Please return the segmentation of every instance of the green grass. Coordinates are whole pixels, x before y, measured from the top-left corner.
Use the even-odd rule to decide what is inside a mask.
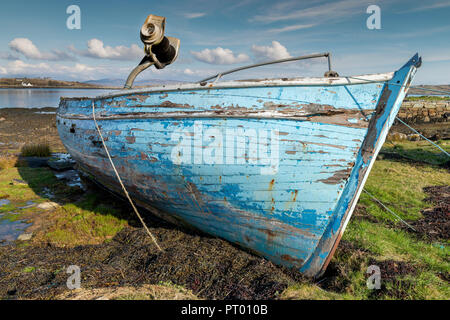
[[[448,284],[437,276],[441,272],[450,272],[450,267],[448,259],[450,253],[448,245],[442,248],[419,240],[410,234],[398,229],[390,228],[382,224],[353,220],[344,235],[343,239],[357,243],[361,246],[370,250],[371,254],[370,256],[378,261],[389,260],[404,261],[416,267],[419,273],[414,276],[411,282],[411,286],[405,289],[405,294],[411,299],[448,299],[450,293]],[[361,267],[350,271],[352,281],[348,290],[356,299],[368,299],[373,292],[366,287],[366,277],[364,273],[368,265],[366,258],[366,264],[361,264]],[[386,299],[390,297],[389,292],[402,290],[402,288],[395,287],[391,282],[385,282],[387,292],[380,298]],[[345,260],[340,263],[348,263]],[[339,261],[340,257],[335,258]]]
[[[414,165],[406,162],[382,160],[375,161],[375,163],[365,186],[366,190],[379,199],[402,218],[413,220],[421,217],[420,210],[431,206],[423,201],[427,196],[423,191],[424,187],[432,185],[444,185],[449,184],[450,179],[450,175],[446,169],[442,168],[424,165]],[[362,193],[358,203],[362,205],[368,210],[369,214],[382,220],[396,221],[391,214],[387,213],[365,193]]]
[[[5,154],[0,154],[0,171],[4,169],[6,169],[14,167],[26,167],[27,163],[22,159],[20,159],[17,155],[8,153],[3,153]]]
[[[429,142],[425,140],[417,141],[396,141],[390,140],[386,142],[381,151],[383,157],[383,153],[392,153],[397,154],[402,157],[409,160],[423,162],[428,164],[437,165],[442,165],[450,160],[448,156],[446,155],[435,146],[434,146]],[[435,142],[439,146],[448,153],[450,153],[450,140],[440,140]]]
[[[48,218],[52,223],[49,229],[35,235],[35,241],[47,241],[57,245],[70,246],[81,244],[89,244],[100,243],[110,239],[127,224],[120,211],[94,193],[83,194],[79,188],[67,186],[64,182],[57,180],[52,171],[48,168],[11,167],[0,171],[0,196],[6,196],[10,203],[0,207],[1,219],[12,221],[32,218],[40,214],[42,210],[35,207],[24,208],[30,200],[36,204],[48,201],[58,201],[64,205],[52,211]],[[45,189],[50,190],[54,197],[50,199],[43,194]],[[25,181],[27,183],[13,183],[17,180]],[[81,198],[74,202],[73,198]]]
[[[40,192],[44,190],[44,188],[50,188],[63,191],[66,190],[65,185],[56,179],[56,178],[50,169],[46,168],[12,167],[11,168],[3,169],[0,175],[0,195],[9,195],[8,199],[12,202],[17,201],[25,202],[29,200],[36,200],[41,199]],[[18,184],[14,182],[18,180],[22,180],[26,182],[26,184]]]
[[[21,156],[28,157],[49,157],[51,154],[50,146],[47,144],[36,144],[34,145],[25,145],[21,150]]]
[[[409,96],[404,100],[407,101],[449,101],[450,99],[449,97],[435,96]]]
[[[25,267],[23,270],[23,272],[28,273],[30,273],[36,270],[36,268],[34,267]]]
[[[421,240],[413,234],[398,228],[400,222],[376,203],[367,194],[362,193],[358,205],[365,209],[367,217],[352,217],[342,239],[367,251],[363,254],[354,251],[350,253],[337,251],[331,262],[340,272],[335,282],[343,284],[344,291],[324,291],[314,283],[298,284],[291,286],[280,295],[281,299],[446,299],[450,299],[450,287],[446,281],[440,278],[438,274],[450,272],[449,256],[450,258],[449,241],[442,243],[428,243]],[[423,187],[435,185],[448,185],[450,181],[450,174],[448,170],[432,164],[440,162],[433,157],[438,157],[438,153],[432,152],[430,148],[420,142],[405,141],[397,144],[404,150],[426,149],[429,153],[427,160],[431,164],[402,161],[380,160],[376,161],[365,186],[368,191],[404,219],[413,220],[423,218],[420,210],[433,206],[423,201],[427,196],[423,191]],[[367,277],[366,273],[370,260],[381,261],[388,260],[403,261],[414,267],[417,273],[413,275],[400,276],[394,281],[381,281],[385,289],[381,291],[367,289]],[[418,153],[409,151],[408,155],[422,162],[424,158]],[[445,149],[449,151],[449,143],[441,142]],[[384,146],[389,148],[389,143]]]
[[[341,300],[352,299],[353,297],[352,295],[344,294],[337,293],[324,290],[317,285],[310,283],[298,283],[289,287],[280,294],[279,299],[286,300]]]
[[[86,198],[79,202],[66,204],[57,210],[55,214],[56,218],[52,227],[51,231],[46,234],[44,238],[53,243],[70,246],[91,243],[99,243],[103,241],[109,240],[127,224],[126,220],[119,218],[117,210],[104,204],[100,203],[96,204],[96,195],[90,193]]]

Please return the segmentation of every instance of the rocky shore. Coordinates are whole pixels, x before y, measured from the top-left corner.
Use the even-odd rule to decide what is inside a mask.
[[[398,114],[397,117],[420,132],[426,137],[431,140],[450,139],[450,100],[433,100],[429,101],[425,99],[421,100],[405,100],[402,105]],[[395,121],[390,133],[396,135],[396,140],[407,139],[415,141],[420,140],[420,137],[398,121]]]
[[[400,110],[398,117],[406,122],[411,123],[431,123],[450,122],[450,100],[448,101],[404,101]]]

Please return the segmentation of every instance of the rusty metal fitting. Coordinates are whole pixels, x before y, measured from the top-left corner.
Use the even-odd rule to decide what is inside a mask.
[[[165,28],[165,17],[156,16],[151,14],[146,19],[141,29],[140,34],[141,41],[145,44],[146,47],[153,45],[159,44],[163,40],[164,36]]]

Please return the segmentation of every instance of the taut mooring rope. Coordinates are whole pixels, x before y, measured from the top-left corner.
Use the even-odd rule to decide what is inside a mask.
[[[401,218],[394,212],[385,205],[378,199],[368,192],[367,190],[363,189],[364,192],[369,195],[372,199],[378,203],[387,211],[393,215],[403,223],[407,226],[414,231],[416,231],[414,228]],[[446,155],[450,157],[450,154],[444,150],[442,148],[425,137],[419,132],[413,128],[397,117],[396,118],[397,120],[409,128],[409,129],[418,134],[427,141],[436,147]],[[447,94],[450,95],[450,92],[446,91],[432,89],[428,89],[417,87],[413,88],[415,89],[425,91],[430,91],[434,92]],[[371,82],[370,80],[361,78],[348,76],[344,76],[345,78],[349,78]],[[400,84],[390,83],[388,84],[406,88],[406,86]]]
[[[450,157],[450,154],[443,149],[441,147],[430,140],[428,139],[419,132],[400,119],[401,118],[396,117],[397,120],[414,132],[420,135],[420,137],[421,137],[440,150],[446,155],[449,157]]]
[[[396,117],[397,120],[409,128],[409,129],[418,134],[424,139],[444,153],[446,156],[450,157],[450,154],[443,149],[439,146],[428,139],[415,129],[410,126],[400,119],[400,118]],[[441,90],[432,89],[428,89],[417,87],[413,88],[416,90],[428,91],[447,94],[450,96],[450,92]],[[371,80],[355,77],[348,76],[344,76],[344,78],[348,78],[366,81],[368,82],[372,82]],[[407,87],[404,85],[393,83],[388,83],[389,85],[393,85],[405,88]]]
[[[363,189],[364,192],[369,195],[372,199],[378,203],[386,210],[393,215],[403,223],[407,226],[414,231],[416,231],[412,226],[405,221],[394,212],[385,205],[379,200],[370,193],[365,189]]]
[[[156,239],[152,233],[151,233],[138,211],[127,191],[126,187],[125,187],[115,166],[110,155],[99,127],[96,120],[95,111],[95,104],[93,101],[92,106],[92,110],[93,118],[95,125],[100,137],[105,150],[112,167],[121,186],[133,209],[148,234],[158,249],[158,250],[163,251],[159,245]]]

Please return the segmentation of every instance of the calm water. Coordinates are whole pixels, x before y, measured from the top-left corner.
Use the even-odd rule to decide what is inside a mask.
[[[16,240],[19,235],[28,227],[32,224],[27,223],[24,221],[12,219],[11,216],[15,213],[10,212],[8,217],[8,214],[0,214],[0,245],[5,244],[8,242]],[[0,207],[5,206],[10,204],[10,201],[7,199],[0,199]]]
[[[45,89],[34,88],[4,89],[0,88],[0,108],[29,108],[52,107],[58,107],[59,103],[60,97],[93,97],[113,91],[114,90],[94,89],[51,89],[43,88]]]

